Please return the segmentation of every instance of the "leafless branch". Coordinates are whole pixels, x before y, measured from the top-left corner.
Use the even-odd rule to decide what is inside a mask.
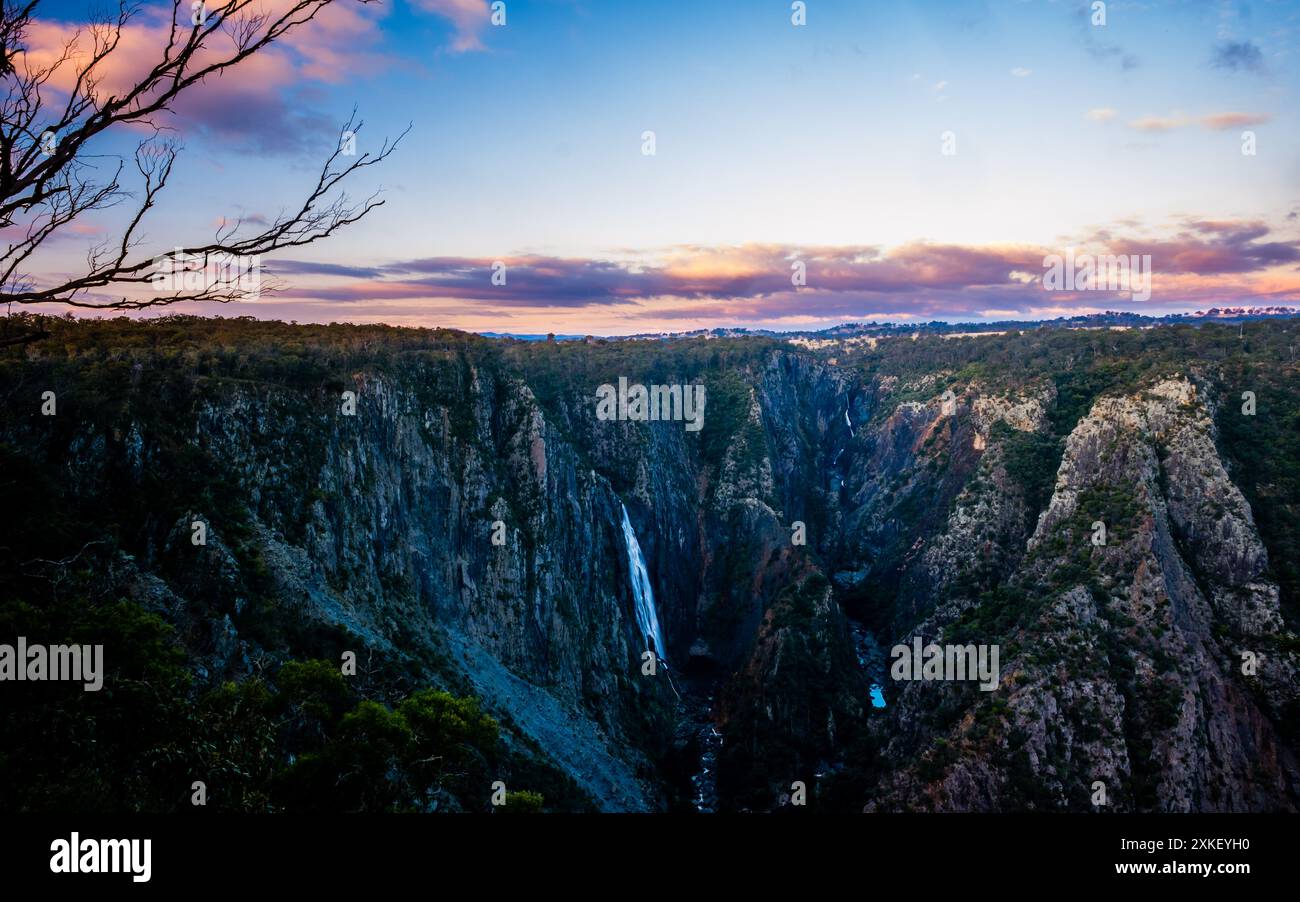
[[[254,0],[214,0],[201,20],[191,20],[189,4],[171,0],[171,20],[156,63],[134,83],[114,94],[103,87],[102,73],[139,8],[133,0],[120,0],[116,13],[95,21],[69,39],[54,62],[39,66],[29,59],[25,40],[41,0],[0,0],[0,78],[8,92],[0,107],[0,229],[16,235],[0,252],[0,304],[56,302],[82,308],[136,309],[197,300],[224,302],[247,296],[242,286],[220,279],[162,290],[157,279],[160,259],[182,259],[206,271],[214,261],[253,257],[322,240],[383,205],[378,192],[356,201],[342,187],[347,178],[388,158],[410,127],[375,151],[349,157],[343,136],[363,127],[353,111],[302,204],[256,232],[244,233],[244,221],[219,227],[212,242],[145,253],[141,226],[168,183],[180,149],[156,121],[157,114],[172,110],[178,97],[238,64],[311,20],[328,4],[350,0],[289,0],[269,11]],[[82,272],[39,281],[26,271],[34,253],[83,216],[129,201],[135,206],[115,235],[89,249]],[[90,152],[90,142],[102,135],[145,127],[154,133],[138,144],[133,165],[140,188],[130,192],[122,181],[127,162],[119,158],[111,169]],[[72,85],[60,92],[51,87],[56,75]],[[128,297],[117,294],[146,286],[156,290]],[[49,114],[49,98],[68,94]]]

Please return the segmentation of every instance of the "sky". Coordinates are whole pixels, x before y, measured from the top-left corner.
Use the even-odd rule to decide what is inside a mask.
[[[410,125],[395,154],[355,180],[355,197],[381,189],[385,205],[319,244],[273,252],[261,264],[278,289],[228,306],[192,305],[144,313],[199,312],[316,322],[383,322],[511,333],[626,334],[718,327],[807,329],[849,321],[976,321],[1123,310],[1154,314],[1228,306],[1300,304],[1299,2],[1109,2],[913,2],[805,0],[802,14],[783,1],[504,0],[504,24],[494,25],[488,0],[336,0],[315,21],[188,96],[167,122],[185,145],[165,195],[146,221],[147,250],[207,241],[217,223],[243,219],[251,228],[300,202],[354,106],[363,122],[357,149],[373,151]],[[1150,255],[1151,291],[1048,290],[1044,257],[1067,254]],[[123,213],[111,210],[57,237],[31,266],[34,279],[74,271],[90,243],[114,235]],[[44,0],[27,50],[34,58],[60,44],[88,12],[83,0]],[[144,2],[120,51],[123,73],[158,51],[165,6]],[[129,153],[139,134],[105,139],[102,154]]]

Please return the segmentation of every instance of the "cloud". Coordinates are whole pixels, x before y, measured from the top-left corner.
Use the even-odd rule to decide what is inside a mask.
[[[1147,116],[1128,122],[1129,127],[1139,131],[1160,132],[1167,131],[1183,127],[1189,124],[1189,120],[1180,114],[1176,114],[1168,116]]]
[[[1258,46],[1248,41],[1233,42],[1229,41],[1221,43],[1214,48],[1211,61],[1212,66],[1233,71],[1245,71],[1263,75],[1267,72],[1262,51]]]
[[[263,264],[283,287],[260,300],[237,304],[240,314],[320,322],[382,322],[493,331],[621,334],[732,325],[802,328],[873,319],[922,320],[1036,319],[1113,309],[1160,313],[1228,305],[1300,304],[1300,241],[1279,237],[1262,221],[1185,218],[1157,237],[1129,237],[1139,227],[1120,221],[1049,248],[1028,245],[968,246],[917,241],[889,249],[872,246],[797,246],[757,243],[724,247],[686,245],[635,255],[623,250],[617,259],[527,255],[499,257],[438,256],[369,265],[272,259]],[[1150,254],[1153,295],[1146,301],[1115,291],[1047,291],[1042,286],[1043,257],[1072,249],[1078,254]],[[806,287],[791,285],[792,262],[806,264]],[[507,285],[492,285],[492,266],[498,259],[506,265]],[[169,308],[209,314],[210,308]]]
[[[268,226],[271,222],[266,215],[261,213],[246,213],[238,215],[214,217],[211,223],[212,227],[219,230],[246,225]]]
[[[176,118],[183,131],[217,141],[239,152],[254,154],[314,154],[321,157],[337,143],[339,123],[303,104],[295,102],[289,92],[267,91],[237,83],[231,83],[214,92],[201,90],[182,96],[175,106]]]
[[[485,49],[480,39],[480,33],[490,20],[490,9],[487,0],[415,0],[415,7],[451,22],[455,31],[450,49],[456,52],[476,51]]]
[[[197,134],[216,140],[235,151],[262,154],[329,150],[340,124],[311,109],[306,100],[311,83],[339,83],[351,77],[381,71],[379,19],[387,13],[381,6],[333,3],[323,7],[313,19],[290,31],[285,37],[180,94],[169,114],[155,115],[156,123],[176,129],[183,135]],[[121,96],[161,59],[172,28],[171,8],[142,8],[123,26],[117,48],[95,67],[98,94]],[[30,68],[50,66],[71,42],[72,59],[55,71],[47,84],[51,90],[65,94],[71,89],[92,48],[89,34],[66,21],[36,20],[30,28],[25,59]],[[229,54],[229,40],[219,31],[195,57],[196,68]],[[256,10],[271,14],[287,11],[290,0],[263,0]],[[188,6],[183,3],[179,15],[188,26]]]
[[[305,261],[275,260],[267,262],[265,269],[276,275],[322,275],[356,279],[379,278],[384,272],[378,267],[362,267],[330,263]]]
[[[382,51],[382,21],[389,13],[392,4],[334,2],[326,6],[306,25],[291,32],[286,40],[286,49],[293,54],[299,72],[303,78],[331,84],[344,83],[355,76],[376,74],[392,67],[392,58]]]
[[[1262,114],[1239,112],[1224,112],[1204,116],[1200,118],[1201,124],[1208,129],[1217,130],[1227,130],[1245,126],[1263,124],[1271,120],[1271,114]]]
[[[1162,132],[1174,130],[1194,125],[1199,125],[1207,130],[1222,131],[1249,125],[1259,125],[1271,120],[1272,114],[1229,111],[1206,114],[1197,117],[1189,117],[1179,112],[1164,116],[1148,116],[1129,121],[1126,125],[1133,129],[1146,132]],[[1093,118],[1090,112],[1089,118]]]
[[[1010,70],[1010,74],[1015,77],[1022,78],[1030,76],[1032,73],[1031,69],[1020,67],[1016,67]]]
[[[1112,120],[1116,116],[1116,112],[1113,108],[1105,107],[1091,109],[1084,115],[1090,120],[1103,122]]]
[[[925,288],[958,290],[973,285],[1013,284],[1012,271],[1041,268],[1041,250],[1029,248],[1007,249],[913,243],[888,252],[865,246],[791,248],[779,245],[753,244],[724,248],[685,246],[668,249],[647,260],[600,260],[529,255],[499,258],[506,267],[506,285],[492,285],[493,258],[430,257],[334,274],[347,276],[347,283],[301,288],[301,297],[341,301],[449,298],[528,307],[582,307],[590,305],[631,304],[663,298],[720,301],[782,295],[792,290],[792,265],[797,259],[806,265],[809,285],[824,293],[860,292],[903,293]],[[321,265],[282,261],[269,265],[277,274],[319,271]]]
[[[44,241],[49,243],[68,242],[84,242],[85,239],[106,237],[108,233],[106,227],[99,223],[79,220],[74,220],[53,232]],[[27,224],[16,223],[0,227],[0,241],[16,243],[22,242],[27,236],[29,229]]]
[[[280,260],[267,265],[274,274],[304,276],[276,295],[278,299],[337,304],[352,309],[428,304],[431,309],[514,311],[518,316],[570,318],[600,316],[669,321],[715,318],[737,321],[777,321],[797,314],[820,319],[856,318],[868,311],[881,315],[953,318],[982,316],[982,311],[1018,311],[1022,317],[1049,306],[1067,309],[1129,301],[1124,292],[1043,293],[1043,257],[1066,249],[1026,245],[970,246],[916,241],[888,249],[874,246],[794,246],[758,243],[727,247],[679,246],[634,258],[598,259],[530,255],[511,257],[426,257],[366,268]],[[1300,274],[1288,275],[1300,261],[1300,240],[1272,240],[1272,229],[1262,221],[1186,219],[1162,238],[1125,238],[1119,225],[1097,231],[1074,247],[1075,253],[1150,254],[1158,293],[1177,289],[1185,298],[1240,299],[1254,291],[1300,299]],[[807,285],[796,289],[791,281],[792,263],[804,263]],[[493,263],[505,263],[506,285],[492,284]]]
[[[1203,220],[1189,219],[1183,223],[1179,232],[1167,239],[1113,241],[1108,243],[1108,251],[1119,254],[1150,254],[1156,273],[1205,276],[1250,273],[1281,265],[1300,263],[1300,241],[1261,241],[1273,231],[1266,223],[1256,220]]]

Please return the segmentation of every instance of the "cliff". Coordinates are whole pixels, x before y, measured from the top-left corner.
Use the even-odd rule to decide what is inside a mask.
[[[1171,330],[1107,352],[1104,337],[1063,332],[946,342],[938,338],[813,351],[765,338],[530,344],[427,331],[179,319],[153,323],[61,323],[51,343],[5,353],[0,438],[10,474],[5,579],[13,596],[43,598],[75,567],[88,605],[124,598],[170,623],[197,690],[275,676],[288,660],[358,654],[360,696],[383,700],[422,685],[475,696],[500,723],[507,748],[565,776],[574,802],[612,811],[684,808],[706,725],[721,735],[714,778],[721,808],[772,809],[788,803],[793,782],[804,781],[814,806],[855,810],[1092,810],[1099,782],[1111,810],[1292,810],[1300,799],[1293,720],[1299,688],[1292,593],[1269,548],[1291,541],[1283,518],[1262,534],[1242,485],[1287,511],[1298,501],[1248,461],[1249,438],[1235,422],[1221,435],[1234,364],[1202,367],[1188,337]],[[877,651],[914,638],[1000,647],[999,686],[885,680]],[[622,378],[646,384],[705,385],[704,429],[596,417],[596,387]],[[646,562],[667,647],[664,665],[646,674],[619,505],[625,505]],[[41,392],[57,394],[57,415],[41,415]],[[871,705],[870,684],[880,683],[884,709]]]

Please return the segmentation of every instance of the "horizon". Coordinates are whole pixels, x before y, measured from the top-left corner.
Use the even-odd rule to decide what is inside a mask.
[[[939,319],[897,322],[887,321],[843,321],[815,329],[800,328],[782,329],[757,328],[743,325],[721,325],[689,330],[609,334],[562,332],[535,333],[464,329],[449,326],[360,322],[342,320],[302,322],[271,317],[251,317],[247,314],[226,315],[210,307],[193,312],[164,308],[143,312],[106,311],[107,315],[89,315],[79,312],[69,312],[63,315],[78,320],[92,321],[119,318],[146,323],[175,317],[220,320],[252,319],[261,322],[292,326],[382,326],[401,329],[445,329],[483,337],[533,341],[553,339],[557,341],[606,340],[646,340],[666,338],[690,338],[717,332],[731,332],[781,337],[829,333],[851,328],[910,331],[937,325],[953,330],[948,334],[965,334],[961,327],[976,329],[1033,324],[1048,326],[1083,320],[1107,320],[1126,317],[1150,320],[1153,325],[1178,323],[1235,325],[1241,322],[1259,322],[1300,318],[1300,307],[1274,306],[1209,308],[1153,316],[1142,312],[1109,310],[1036,319],[973,320]]]

